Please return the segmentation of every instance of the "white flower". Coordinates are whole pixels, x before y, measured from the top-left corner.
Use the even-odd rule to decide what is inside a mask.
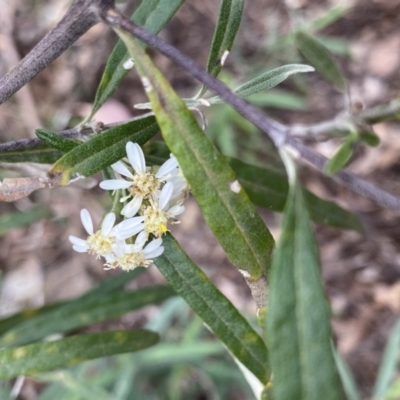
[[[171,199],[174,192],[174,188],[173,183],[167,182],[162,189],[157,202],[150,201],[150,205],[145,208],[143,212],[144,220],[144,229],[147,234],[152,234],[159,237],[167,231],[167,224],[169,219],[173,219],[173,223],[178,223],[180,222],[175,220],[175,217],[181,214],[185,209],[181,202],[172,205]]]
[[[115,171],[130,180],[118,179],[107,180],[100,183],[101,188],[107,190],[129,189],[129,195],[120,201],[126,201],[127,198],[132,197],[132,200],[127,203],[122,210],[121,214],[128,218],[134,216],[140,208],[144,199],[152,199],[156,198],[160,189],[162,183],[167,181],[179,173],[179,166],[175,157],[172,157],[165,162],[155,175],[147,170],[143,151],[137,143],[128,142],[126,146],[126,152],[130,163],[135,172],[133,175],[124,164],[120,161],[111,166]]]
[[[146,247],[143,248],[147,238],[146,232],[141,232],[136,239],[135,244],[126,244],[128,243],[118,241],[112,246],[113,254],[106,257],[106,269],[113,269],[119,267],[126,271],[132,270],[140,266],[147,267],[154,261],[151,259],[158,257],[163,253],[164,249],[162,245],[162,239],[155,239],[149,242]]]
[[[143,220],[144,222],[144,217],[138,217],[127,220],[124,221],[114,227],[116,217],[114,213],[107,214],[103,221],[101,229],[94,232],[92,219],[87,209],[82,209],[80,214],[82,223],[89,236],[86,240],[73,236],[69,236],[69,240],[73,245],[73,249],[78,252],[88,252],[89,254],[96,255],[96,257],[105,256],[112,253],[112,246],[115,244],[116,240],[122,240],[135,235],[144,229]]]

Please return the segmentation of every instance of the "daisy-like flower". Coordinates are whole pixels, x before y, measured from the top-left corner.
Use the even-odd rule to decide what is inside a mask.
[[[82,209],[80,215],[82,223],[89,236],[86,240],[73,236],[69,236],[69,240],[73,245],[73,249],[78,252],[87,252],[92,255],[96,255],[96,258],[112,254],[112,247],[116,242],[116,240],[122,240],[135,235],[144,229],[144,217],[138,217],[126,220],[115,226],[114,226],[116,218],[114,213],[107,214],[102,223],[101,229],[94,232],[92,219],[87,209]]]
[[[128,243],[117,241],[112,247],[114,253],[106,257],[105,269],[114,269],[118,267],[126,271],[132,270],[140,266],[147,267],[154,261],[151,259],[158,257],[163,253],[164,249],[161,238],[152,240],[144,247],[148,235],[144,232],[141,232],[136,239],[135,244],[126,244]]]
[[[107,190],[129,189],[129,195],[121,200],[123,202],[132,196],[132,198],[122,209],[121,214],[128,218],[132,217],[137,213],[141,206],[144,199],[152,199],[156,198],[160,189],[162,183],[167,181],[178,174],[178,163],[175,157],[172,157],[165,162],[155,174],[148,171],[146,167],[145,158],[142,150],[137,143],[128,142],[126,146],[126,152],[130,163],[135,172],[133,175],[121,160],[111,166],[117,173],[129,179],[117,179],[107,180],[100,183],[101,188]]]
[[[144,229],[147,234],[152,234],[157,237],[161,237],[167,230],[167,224],[169,219],[173,219],[172,223],[180,223],[174,218],[182,213],[185,209],[181,201],[172,205],[173,201],[171,203],[172,196],[174,192],[174,187],[172,182],[167,182],[162,189],[157,202],[150,200],[150,205],[145,207],[143,211],[144,221]]]

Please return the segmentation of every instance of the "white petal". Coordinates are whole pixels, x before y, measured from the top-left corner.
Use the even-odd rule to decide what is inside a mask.
[[[171,182],[167,182],[162,189],[160,193],[159,200],[159,207],[162,211],[165,208],[170,200],[171,196],[173,192],[173,185]]]
[[[103,189],[106,190],[112,190],[125,189],[131,186],[131,182],[121,179],[113,179],[111,180],[106,180],[101,182],[99,186]]]
[[[167,213],[170,217],[174,217],[179,215],[183,213],[185,211],[185,207],[181,205],[176,205],[172,207],[167,211]]]
[[[124,249],[124,248],[121,243],[117,244],[114,244],[112,247],[112,249],[116,257],[117,258],[121,257],[125,254]],[[109,258],[112,259],[112,256]]]
[[[178,166],[178,163],[176,159],[175,158],[171,158],[164,162],[158,171],[156,175],[156,178],[166,177],[169,174],[174,170],[177,170]]]
[[[135,216],[141,206],[143,199],[141,196],[136,195],[129,203],[125,205],[123,209],[121,210],[121,214],[128,218]]]
[[[144,254],[146,259],[153,259],[161,255],[164,251],[164,247],[162,245],[155,250],[151,252]]]
[[[87,252],[88,248],[89,247],[85,247],[81,246],[83,247],[77,245],[73,245],[73,250],[78,251],[76,252],[82,253]]]
[[[146,254],[152,252],[158,248],[162,245],[162,239],[160,238],[153,240],[144,248],[143,253],[144,254]]]
[[[124,176],[131,178],[133,178],[133,175],[128,169],[123,162],[119,161],[116,163],[111,165],[111,166],[115,171]]]
[[[141,231],[138,235],[135,241],[135,247],[139,249],[138,251],[142,250],[143,247],[148,238],[148,233],[144,231]]]
[[[132,166],[136,172],[137,173],[142,173],[146,172],[146,168],[144,155],[142,150],[138,144],[136,143],[128,142],[126,146],[126,150],[128,158]]]
[[[133,236],[140,232],[144,229],[144,225],[143,223],[144,217],[137,217],[135,218],[127,219],[118,224],[118,228],[115,231],[115,237],[119,240],[124,240]]]
[[[86,241],[82,239],[71,235],[70,237],[69,235],[69,240],[73,245],[82,246],[87,246],[87,242]]]
[[[103,236],[108,236],[110,233],[114,225],[116,218],[115,214],[114,213],[111,213],[107,214],[103,221],[102,225],[101,232]]]
[[[80,213],[81,220],[84,227],[86,231],[89,235],[92,235],[93,233],[93,225],[91,217],[87,209],[82,209]]]
[[[179,177],[174,177],[173,179],[167,180],[172,183],[173,183],[174,187],[173,194],[172,192],[171,199],[174,199],[180,196],[186,190],[187,186],[186,182],[181,178]]]

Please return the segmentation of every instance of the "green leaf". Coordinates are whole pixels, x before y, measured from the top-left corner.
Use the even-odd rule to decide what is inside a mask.
[[[364,128],[364,129],[359,128],[357,131],[360,140],[369,146],[374,147],[378,146],[380,144],[380,140],[379,136],[375,134],[376,133],[371,130],[373,129],[368,129]]]
[[[135,39],[125,32],[116,31],[125,42],[129,51],[136,63],[137,69],[143,80],[148,80],[149,85],[145,88],[165,140],[168,146],[179,161],[180,166],[202,211],[208,225],[225,251],[232,264],[248,273],[250,279],[255,280],[267,274],[270,263],[270,255],[274,242],[272,236],[246,194],[237,183],[234,171],[230,168],[225,158],[214,146],[210,140],[201,129],[193,115],[187,108],[183,101],[173,90],[166,79],[157,69]]]
[[[217,76],[221,70],[224,62],[224,58],[228,55],[231,49],[240,24],[243,10],[244,0],[222,0],[218,19],[211,46],[207,68],[207,72],[214,76]],[[197,97],[199,97],[207,90],[204,86]]]
[[[275,398],[281,400],[292,400],[296,399],[307,400],[323,398],[327,400],[343,399],[338,375],[331,346],[331,333],[329,319],[329,310],[321,278],[317,247],[312,232],[300,187],[296,184],[292,189],[287,202],[281,235],[275,251],[270,276],[270,300],[267,318],[267,342],[269,347],[273,381],[272,391]]]
[[[341,70],[329,52],[322,43],[321,43],[313,36],[302,30],[298,30],[294,32],[295,43],[297,47],[303,55],[327,81],[331,83],[344,93],[346,90],[346,82]]]
[[[266,165],[262,168],[248,164],[234,158],[227,158],[231,167],[235,172],[240,183],[245,190],[251,201],[256,205],[268,209],[280,212],[284,210],[289,188],[286,176],[275,169]],[[316,196],[307,190],[303,189],[303,194],[305,198],[310,218],[314,221],[325,225],[332,226],[343,229],[350,229],[362,232],[363,228],[361,223],[357,216],[332,202],[324,200]],[[169,158],[170,151],[163,142],[152,142],[145,146],[146,160],[159,166]]]
[[[118,41],[111,54],[108,59],[101,81],[97,90],[92,110],[87,120],[90,120],[98,110],[113,94],[118,86],[129,71],[123,67],[124,62],[129,58],[127,50],[122,41]],[[156,34],[165,26],[185,0],[143,0],[132,16],[132,21],[153,33]]]
[[[44,164],[54,164],[57,160],[63,156],[63,152],[54,149],[44,144],[41,144],[36,146],[28,148],[16,148],[12,150],[4,151],[0,152],[0,162],[9,163],[21,163],[28,162]]]
[[[382,360],[379,368],[378,375],[377,379],[374,386],[373,395],[373,399],[383,399],[395,375],[398,363],[398,356],[400,348],[400,320],[398,320],[391,333],[387,344],[385,348]]]
[[[353,146],[356,139],[355,139],[353,135],[349,135],[340,145],[333,156],[327,161],[324,167],[324,172],[330,176],[335,174],[345,167],[351,158],[353,153]]]
[[[249,81],[233,90],[236,94],[242,97],[247,97],[252,95],[261,91],[270,89],[276,86],[280,83],[285,80],[291,75],[298,73],[313,72],[314,68],[307,65],[299,64],[290,64],[266,72],[263,74]],[[211,104],[223,103],[223,100],[218,96],[206,100]]]
[[[227,298],[216,288],[205,274],[190,259],[171,235],[167,234],[163,237],[164,254],[154,260],[156,265],[169,283],[175,290],[203,320],[212,331],[238,360],[246,366],[261,382],[265,383],[269,380],[268,361],[268,354],[264,342]]]
[[[125,146],[128,141],[136,142],[141,145],[145,143],[158,132],[159,129],[153,116],[144,118],[140,118],[122,125],[115,127],[97,135],[90,140],[82,144],[65,154],[52,168],[48,174],[64,185],[68,184],[70,179],[75,175],[90,176],[123,158],[126,154]]]
[[[294,93],[283,90],[275,89],[253,95],[248,101],[252,104],[258,107],[263,107],[301,111],[307,109],[305,97]]]
[[[17,325],[23,322],[44,314],[50,311],[74,304],[81,304],[82,302],[92,300],[96,298],[99,298],[110,292],[119,290],[125,286],[125,284],[134,279],[143,272],[146,268],[138,268],[133,271],[126,272],[117,274],[105,280],[83,295],[75,299],[68,301],[49,304],[39,308],[28,309],[0,320],[0,336]]]
[[[333,349],[336,364],[342,383],[345,392],[348,400],[360,400],[361,398],[358,389],[351,371],[348,366],[341,357],[335,349]]]
[[[75,336],[60,340],[50,342],[38,343],[12,349],[0,350],[0,379],[11,379],[21,375],[34,375],[39,373],[53,370],[59,368],[64,368],[91,359],[142,350],[155,344],[158,340],[158,334],[150,331],[140,330],[130,332],[124,331],[118,331]]]
[[[54,333],[64,333],[80,327],[86,326],[120,316],[130,311],[138,309],[149,304],[156,304],[175,295],[171,288],[164,286],[154,286],[156,287],[143,288],[136,291],[109,293],[100,298],[97,297],[67,304],[63,307],[52,310],[21,323],[0,337],[0,346],[16,346],[21,345],[42,339],[47,336]]]
[[[35,132],[36,136],[44,143],[50,147],[59,150],[63,152],[68,152],[78,146],[79,146],[80,142],[68,139],[62,136],[47,130],[43,129],[37,129]]]
[[[25,226],[30,225],[42,219],[48,218],[53,214],[47,209],[42,208],[38,208],[23,212],[19,212],[11,213],[0,216],[0,237],[9,231],[13,229]]]

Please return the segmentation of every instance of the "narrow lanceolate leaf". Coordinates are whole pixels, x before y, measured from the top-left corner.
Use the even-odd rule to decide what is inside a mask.
[[[373,395],[372,399],[382,399],[386,398],[387,392],[396,373],[398,364],[398,356],[400,348],[400,320],[398,320],[391,333],[387,344],[384,351],[382,360],[379,368],[378,375],[374,388]]]
[[[137,69],[140,74],[164,138],[168,146],[177,158],[185,176],[209,226],[220,243],[233,264],[240,269],[247,272],[247,277],[254,280],[266,275],[270,262],[270,255],[273,245],[273,238],[245,192],[237,181],[235,173],[229,166],[224,156],[220,154],[209,139],[200,128],[196,120],[182,100],[173,90],[166,79],[157,69],[135,39],[126,33],[118,31],[119,35],[125,42],[136,63]]]
[[[48,173],[58,184],[67,185],[73,176],[90,176],[116,162],[125,156],[125,146],[128,141],[136,142],[141,145],[145,143],[158,132],[158,127],[153,116],[138,119],[108,130],[95,136],[90,140],[77,146],[62,157],[52,168]]]
[[[317,248],[309,222],[308,217],[300,187],[296,184],[291,190],[285,212],[281,236],[274,254],[273,264],[270,274],[270,299],[267,317],[267,341],[269,348],[273,382],[272,391],[275,398],[281,400],[318,400],[322,398],[328,400],[338,400],[343,398],[331,346],[331,333],[329,321],[329,311],[321,278]]]
[[[267,166],[263,168],[248,164],[234,158],[227,158],[231,167],[235,172],[240,183],[245,190],[252,202],[256,205],[274,211],[282,212],[284,209],[289,189],[288,181],[286,176],[275,169]],[[346,229],[356,230],[362,232],[363,228],[361,223],[357,216],[333,203],[322,199],[307,190],[303,189],[303,193],[305,198],[310,217],[314,221],[326,225]],[[163,142],[152,142],[144,149],[146,153],[146,160],[159,166],[169,158],[170,151]]]
[[[21,323],[0,337],[0,347],[18,346],[42,339],[51,334],[56,333],[64,333],[80,327],[86,326],[120,316],[130,311],[138,309],[146,305],[159,303],[169,298],[175,294],[171,288],[163,286],[145,288],[132,292],[113,292],[100,298],[93,298],[85,301],[77,302],[53,310]]]
[[[291,75],[298,73],[313,72],[314,68],[307,65],[299,64],[290,64],[266,72],[259,76],[234,89],[234,93],[242,97],[247,97],[254,94],[264,90],[268,90],[276,86],[285,80]],[[211,104],[223,103],[223,100],[218,96],[206,100]]]
[[[112,292],[119,291],[129,282],[141,274],[146,268],[138,268],[133,271],[125,272],[112,276],[102,282],[78,298],[66,302],[62,302],[46,305],[40,308],[28,309],[0,320],[0,336],[15,326],[39,316],[56,309],[60,309],[67,306],[71,308],[73,304],[79,305],[77,307],[82,307],[83,303],[92,300],[103,297],[106,294]]]
[[[208,278],[190,259],[171,235],[167,234],[163,239],[163,244],[165,248],[164,254],[154,260],[156,265],[172,287],[191,307],[202,319],[218,338],[222,341],[232,354],[252,372],[261,382],[266,383],[269,378],[267,350],[263,341],[244,318],[225,296],[218,290]]]
[[[42,219],[52,216],[48,209],[38,208],[39,209],[34,209],[24,212],[19,212],[11,213],[0,216],[0,236],[4,235],[4,234],[13,229],[20,227],[26,226],[36,222]]]
[[[44,164],[52,164],[54,163],[63,156],[63,152],[54,149],[44,144],[41,144],[36,146],[28,148],[16,148],[11,150],[5,151],[0,152],[0,162],[9,163],[24,163],[28,162]]]
[[[158,334],[150,331],[140,330],[130,332],[126,331],[118,331],[75,336],[60,340],[34,344],[7,350],[0,350],[0,379],[11,379],[21,375],[32,375],[53,370],[59,368],[64,368],[91,359],[142,350],[156,344],[159,338]]]
[[[219,15],[214,34],[207,66],[207,72],[214,76],[217,76],[221,70],[224,63],[231,49],[240,24],[243,10],[244,0],[222,0]],[[207,90],[204,86],[198,96],[200,96]]]
[[[362,400],[360,395],[355,381],[352,373],[348,366],[335,349],[333,349],[334,353],[335,360],[344,390],[346,394],[348,400]]]
[[[340,68],[324,45],[317,40],[316,38],[302,30],[297,30],[294,34],[295,41],[297,47],[303,55],[318,72],[329,82],[336,86],[340,90],[344,92],[346,89],[346,82],[343,74]]]
[[[43,129],[38,129],[34,132],[40,140],[47,145],[52,148],[54,148],[63,152],[68,152],[79,145],[80,143],[76,141],[68,139],[62,136],[47,130]]]
[[[326,163],[324,167],[324,172],[328,175],[333,175],[335,174],[345,167],[350,160],[352,156],[353,152],[353,147],[355,140],[354,135],[350,135],[342,142],[338,148],[335,153]]]
[[[124,68],[124,64],[129,57],[128,53],[124,44],[119,40],[108,59],[107,64],[95,97],[93,108],[88,118],[89,121],[101,106],[112,96],[118,86],[130,70]],[[134,13],[131,18],[135,23],[142,26],[151,32],[157,34],[173,16],[185,0],[143,0],[141,4]]]

